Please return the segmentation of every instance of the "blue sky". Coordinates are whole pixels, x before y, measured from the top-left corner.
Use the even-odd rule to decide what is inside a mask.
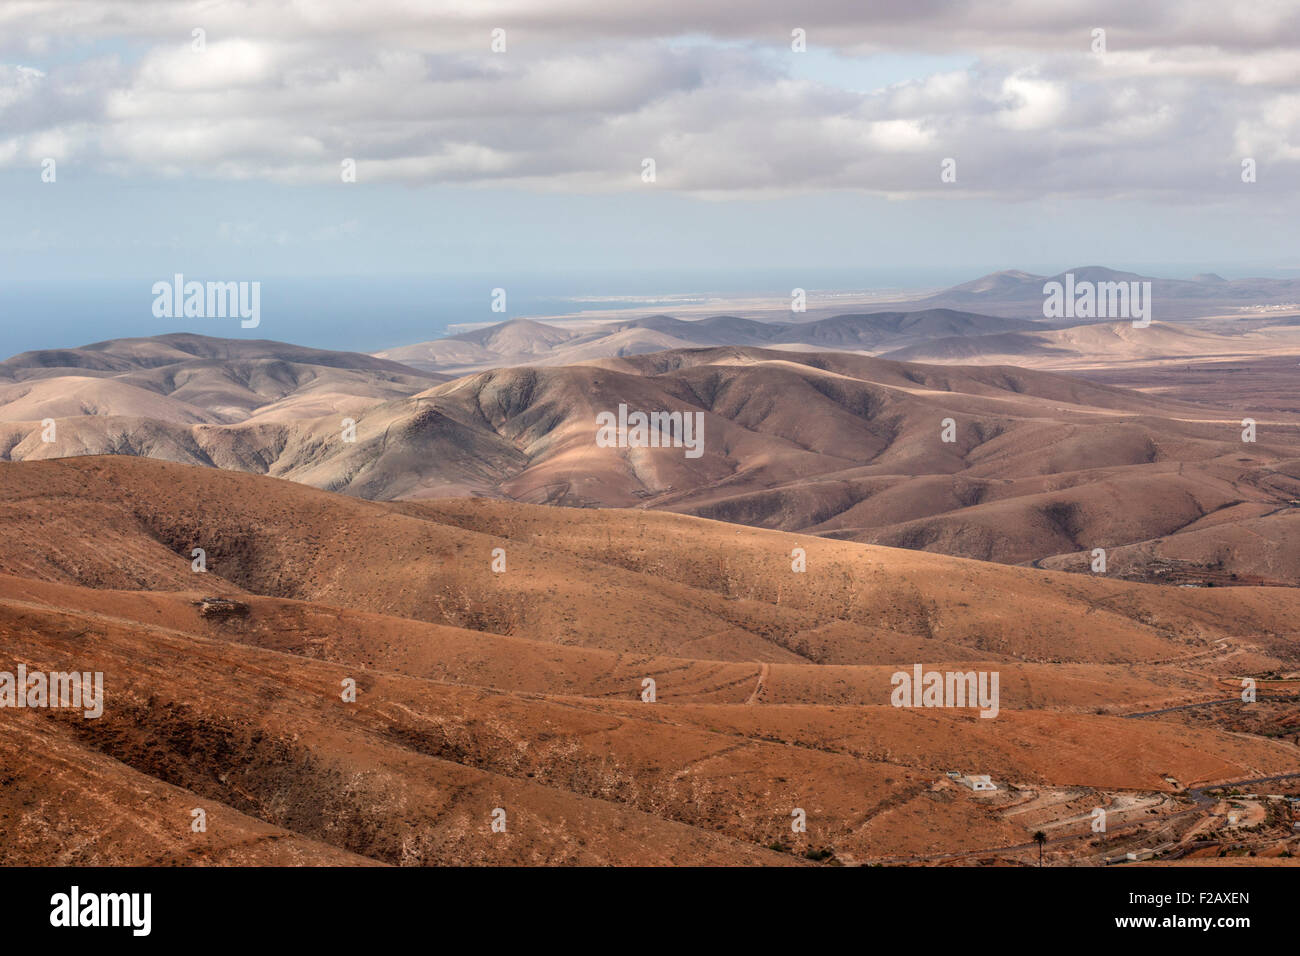
[[[539,193],[513,188],[380,184],[295,185],[188,178],[155,182],[109,176],[63,165],[56,185],[41,184],[38,172],[7,170],[0,177],[7,229],[0,241],[0,278],[147,278],[177,271],[245,276],[432,275],[664,273],[761,271],[782,273],[777,288],[805,270],[860,270],[876,284],[881,269],[899,269],[899,285],[927,284],[925,275],[969,277],[998,267],[1050,272],[1078,264],[1160,267],[1170,274],[1213,266],[1234,274],[1277,274],[1296,265],[1290,212],[1264,203],[1246,216],[1238,204],[1197,205],[1081,198],[1007,201],[985,198],[955,200],[932,196],[900,201],[851,191],[713,201],[648,189],[614,193]]]

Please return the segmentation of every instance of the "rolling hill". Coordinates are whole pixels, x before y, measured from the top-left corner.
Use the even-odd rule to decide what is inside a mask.
[[[178,333],[148,338],[111,340],[79,348],[25,352],[0,362],[0,418],[7,421],[69,418],[80,415],[149,418],[164,422],[217,424],[248,421],[262,416],[311,417],[336,412],[347,413],[378,401],[411,394],[446,378],[363,354],[329,351],[264,340],[234,340]]]
[[[482,370],[523,365],[570,365],[603,359],[700,346],[748,346],[808,350],[830,349],[869,352],[900,348],[935,338],[1033,330],[1038,323],[944,309],[848,314],[803,322],[764,322],[725,314],[689,321],[663,315],[601,323],[580,330],[562,328],[527,319],[516,319],[442,339],[378,352],[377,356],[431,371],[460,375]]]
[[[1016,564],[1042,561],[1077,570],[1096,547],[1116,551],[1112,573],[1147,581],[1155,566],[1144,557],[1166,552],[1185,583],[1289,584],[1298,581],[1293,528],[1300,512],[1300,420],[1291,412],[1260,416],[1258,442],[1242,443],[1241,412],[1106,386],[1073,377],[1014,367],[917,365],[839,352],[811,353],[721,346],[606,359],[575,366],[497,369],[434,385],[397,372],[382,385],[364,376],[351,385],[413,393],[354,400],[355,436],[347,434],[339,408],[321,416],[307,389],[258,408],[242,422],[212,422],[216,404],[180,387],[157,397],[161,410],[149,415],[87,413],[57,420],[57,441],[46,442],[39,419],[0,424],[0,452],[12,461],[119,453],[264,474],[370,499],[391,500],[471,495],[533,503],[665,510],[748,525]],[[596,415],[620,407],[698,416],[705,435],[697,458],[671,447],[600,447],[596,441]],[[1253,553],[1223,546],[1197,531],[1227,522],[1268,545]],[[30,404],[14,399],[13,414],[30,415]],[[174,395],[195,397],[182,416]]]
[[[1129,714],[1215,698],[1222,675],[1296,667],[1296,591],[1275,588],[1177,589],[1009,567],[642,511],[573,510],[480,500],[374,503],[257,476],[141,459],[93,458],[0,464],[0,634],[8,659],[36,668],[103,672],[104,716],[92,721],[59,709],[0,709],[0,856],[7,864],[55,860],[68,863],[717,864],[1029,859],[1030,834],[1056,806],[1055,850],[1087,861],[1157,825],[1188,828],[1198,817],[1183,788],[1300,768],[1295,744]],[[1000,713],[988,720],[967,709],[909,709],[890,706],[891,672],[919,662],[1001,672]],[[1114,808],[1113,827],[1100,850],[1077,809],[1098,804]],[[999,793],[977,796],[949,780],[949,769],[993,774]],[[792,548],[807,549],[807,571],[791,573]],[[193,546],[207,548],[207,572],[191,570]],[[208,813],[207,833],[190,831],[194,807]],[[807,832],[791,832],[792,809],[807,813]],[[646,677],[656,680],[655,702],[641,699]],[[355,680],[355,703],[340,691]]]

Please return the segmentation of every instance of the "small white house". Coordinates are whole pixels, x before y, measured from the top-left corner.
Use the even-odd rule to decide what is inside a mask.
[[[979,792],[996,791],[997,787],[991,780],[989,775],[972,775],[961,777],[959,781],[972,790]]]

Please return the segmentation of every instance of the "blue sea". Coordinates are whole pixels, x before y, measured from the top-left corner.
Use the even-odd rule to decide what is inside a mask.
[[[634,315],[673,311],[673,303],[734,295],[788,296],[791,288],[854,291],[940,288],[970,278],[969,270],[789,270],[724,273],[608,274],[572,277],[550,275],[422,277],[261,278],[261,323],[256,329],[242,329],[237,318],[155,318],[151,288],[156,281],[172,281],[170,274],[126,280],[0,280],[0,358],[35,349],[74,347],[115,338],[146,336],[182,331],[229,338],[269,339],[322,348],[370,352],[442,337],[450,327],[493,323],[516,317],[546,317],[590,310],[623,309]],[[493,288],[506,288],[508,308],[504,314],[490,311]],[[184,277],[199,282],[252,279],[247,275],[194,275]]]

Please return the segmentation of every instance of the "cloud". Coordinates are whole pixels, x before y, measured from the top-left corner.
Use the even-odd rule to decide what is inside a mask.
[[[543,9],[521,0],[421,3],[408,0],[127,4],[49,0],[0,8],[0,165],[26,164],[48,155],[127,176],[187,176],[340,185],[339,162],[356,158],[359,182],[444,183],[585,192],[655,189],[719,198],[842,188],[892,196],[1143,196],[1197,202],[1210,190],[1231,196],[1243,154],[1262,163],[1259,188],[1280,188],[1300,171],[1294,84],[1300,76],[1300,21],[1295,3],[1262,3],[1243,9],[1216,2],[967,3],[912,0],[865,5],[849,0],[810,0],[792,13],[789,3],[676,0],[632,6],[576,0],[554,0]],[[969,69],[931,73],[871,91],[853,91],[794,68],[790,29],[806,28],[809,43],[864,57],[877,50],[962,53],[973,58]],[[507,29],[507,53],[489,51],[490,30]],[[957,182],[940,181],[940,161],[957,159]],[[641,182],[641,161],[655,158],[657,182]],[[1090,50],[1095,27],[1107,30],[1105,54]],[[192,49],[191,30],[206,31],[205,50]]]
[[[1069,99],[1064,83],[1043,81],[1031,74],[1022,72],[1006,77],[1001,85],[1005,106],[998,121],[1008,129],[1020,131],[1035,131],[1048,130],[1059,124],[1063,119]]]
[[[486,50],[491,28],[507,28],[512,51],[600,40],[652,40],[695,34],[725,39],[788,44],[791,28],[805,28],[810,44],[852,50],[927,50],[1018,49],[1047,53],[1088,47],[1092,28],[1106,28],[1111,50],[1202,46],[1231,52],[1294,48],[1300,43],[1300,10],[1291,0],[1262,0],[1244,5],[1212,0],[1154,0],[1138,5],[1128,0],[1002,0],[986,3],[952,0],[810,0],[792,6],[787,0],[663,0],[652,4],[616,4],[600,0],[458,0],[311,0],[229,0],[217,4],[207,0],[33,0],[0,6],[0,33],[18,45],[58,45],[69,38],[129,35],[188,44],[191,29],[202,26],[211,40],[224,36],[292,36],[308,42],[403,43],[422,50],[452,52],[476,45]]]

